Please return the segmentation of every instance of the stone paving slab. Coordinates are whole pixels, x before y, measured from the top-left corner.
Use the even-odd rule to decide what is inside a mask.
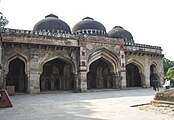
[[[151,89],[139,89],[115,91],[104,91],[81,93],[67,93],[69,92],[64,93],[58,92],[41,94],[29,95],[19,95],[11,96],[12,103],[14,108],[0,108],[0,120],[117,120],[115,119],[122,120],[173,120],[173,116],[163,114],[159,114],[152,112],[141,110],[135,107],[129,107],[138,104],[143,104],[148,103],[154,98],[155,92]]]

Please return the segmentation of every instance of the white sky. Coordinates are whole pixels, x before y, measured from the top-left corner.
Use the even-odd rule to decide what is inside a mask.
[[[80,21],[87,16],[91,17],[95,20],[103,24],[108,32],[115,26],[121,26],[125,29],[132,33],[135,42],[138,43],[152,45],[157,46],[161,46],[163,50],[163,53],[167,59],[174,61],[174,44],[172,44],[174,40],[174,0],[0,0],[0,10],[7,18],[11,22],[5,27],[9,28],[20,29],[32,30],[35,24],[42,19],[47,15],[52,13],[58,16],[62,20],[69,24],[71,30],[75,24]]]

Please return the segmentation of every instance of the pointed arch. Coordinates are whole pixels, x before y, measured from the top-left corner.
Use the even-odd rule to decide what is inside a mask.
[[[55,56],[50,58],[44,59],[41,63],[39,67],[40,67],[40,73],[41,71],[40,78],[40,89],[43,90],[74,90],[75,81],[74,78],[75,73],[76,75],[77,69],[73,61],[68,58],[61,56]]]
[[[117,72],[121,70],[121,67],[120,62],[118,58],[115,54],[108,50],[104,48],[97,50],[90,55],[88,59],[87,70],[87,88],[90,89],[94,88],[96,89],[101,88],[99,89],[105,88],[105,89],[109,88],[113,88],[115,84],[114,83],[114,75],[116,74],[120,74]]]
[[[118,57],[113,53],[105,48],[101,48],[103,49],[99,49],[93,53],[88,57],[87,72],[89,72],[89,67],[91,64],[92,63],[97,60],[101,58],[105,60],[106,62],[112,66],[112,70],[111,71],[115,73],[119,70],[121,69],[121,67]]]
[[[15,92],[27,92],[28,86],[28,78],[26,72],[26,60],[22,57],[18,55],[8,59],[7,64],[8,62],[8,66],[6,71],[7,73],[5,78],[6,80],[5,84],[7,85],[5,86],[14,86],[15,88]]]
[[[132,59],[128,60],[128,61],[126,65],[126,86],[129,87],[138,87],[142,86],[144,79],[143,69],[143,65],[139,62],[133,59]]]
[[[130,64],[131,63],[137,66],[139,70],[139,73],[143,73],[144,72],[143,65],[139,62],[133,59],[131,59],[127,61],[126,65]]]
[[[17,58],[18,58],[24,62],[25,68],[25,73],[29,73],[27,71],[27,62],[28,64],[26,57],[22,56],[24,55],[18,54],[14,54],[16,55],[9,56],[5,62],[4,68],[6,69],[4,70],[6,75],[9,71],[9,67],[8,67],[11,61]]]
[[[158,64],[156,62],[152,61],[150,65],[151,67],[153,64],[154,67],[153,72],[157,73],[158,68]]]
[[[71,64],[72,65],[72,69],[74,74],[77,74],[77,67],[75,63],[71,60],[65,57],[61,56],[53,56],[55,57],[48,58],[42,61],[39,67],[40,71],[41,74],[43,71],[43,65],[48,62],[56,59],[61,59],[59,60],[65,61]]]
[[[152,61],[149,67],[150,71],[150,86],[154,85],[153,84],[152,80],[153,81],[155,79],[160,80],[160,79],[157,69],[158,71],[158,64],[157,66],[156,62]]]

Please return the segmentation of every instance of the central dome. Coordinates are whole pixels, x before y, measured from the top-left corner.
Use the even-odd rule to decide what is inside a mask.
[[[99,22],[94,20],[94,19],[90,17],[86,17],[82,19],[83,20],[79,22],[73,27],[72,32],[77,35],[80,34],[85,34],[94,35],[105,36],[107,35],[105,27]]]
[[[35,31],[41,31],[39,30],[43,31],[43,30],[52,32],[63,33],[71,33],[71,31],[69,25],[63,21],[58,18],[59,17],[53,14],[51,14],[46,16],[45,15],[45,19],[43,19],[37,23],[36,24],[33,29]]]

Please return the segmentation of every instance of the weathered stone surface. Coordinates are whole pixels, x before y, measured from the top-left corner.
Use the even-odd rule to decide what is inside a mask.
[[[0,86],[4,85],[4,87],[7,85],[11,85],[10,80],[14,81],[14,77],[9,74],[11,69],[9,67],[17,58],[23,72],[19,80],[26,79],[20,84],[25,83],[21,88],[21,89],[25,88],[24,92],[34,93],[38,93],[42,87],[42,81],[45,87],[47,82],[48,89],[63,89],[59,86],[72,86],[77,85],[72,89],[76,89],[80,91],[87,91],[88,85],[95,86],[94,88],[115,88],[138,87],[150,87],[150,81],[152,74],[157,77],[161,84],[163,81],[163,56],[161,47],[141,44],[131,43],[124,43],[124,40],[122,39],[111,38],[102,36],[98,36],[82,35],[78,36],[69,34],[58,34],[60,33],[53,34],[49,31],[46,35],[43,31],[43,33],[23,30],[8,29],[4,29],[3,37],[2,42],[3,49],[2,50],[2,55],[1,59],[3,67],[2,75],[1,76],[4,81],[0,80]],[[54,63],[54,72],[56,65],[56,70],[61,72],[57,72],[49,76],[48,76],[41,80],[44,69],[44,65],[55,60],[56,59],[60,62]],[[129,64],[133,64],[137,68],[133,67],[135,74],[126,74],[132,70],[131,68],[130,71],[126,68]],[[69,78],[73,78],[73,74],[77,74],[77,83],[70,83],[73,82]],[[64,80],[57,79],[57,84],[54,75]],[[70,82],[59,82],[62,81],[66,81],[69,79]],[[62,62],[65,66],[60,67]],[[118,77],[114,78],[114,73]],[[93,80],[98,82],[90,82]],[[70,73],[65,75],[64,73]],[[47,81],[53,81],[50,83]],[[68,78],[67,75],[71,76]],[[92,76],[94,78],[89,78]],[[63,74],[63,78],[61,78]],[[130,76],[135,75],[132,77]]]
[[[174,89],[168,89],[170,90],[166,90],[156,93],[154,100],[160,100],[165,101],[174,102]]]

